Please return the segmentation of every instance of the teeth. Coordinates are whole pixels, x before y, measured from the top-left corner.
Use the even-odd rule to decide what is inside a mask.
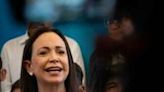
[[[53,71],[61,71],[63,69],[59,67],[51,67],[44,70],[48,71],[46,72]]]

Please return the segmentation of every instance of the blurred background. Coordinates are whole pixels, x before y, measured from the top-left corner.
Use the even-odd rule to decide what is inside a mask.
[[[14,38],[21,35],[25,33],[27,28],[27,23],[30,21],[42,21],[40,22],[48,21],[53,22],[54,27],[55,27],[61,30],[61,32],[70,37],[71,37],[76,40],[79,44],[80,45],[85,64],[86,70],[87,72],[88,68],[89,58],[94,48],[94,46],[95,38],[99,35],[107,34],[106,23],[107,20],[111,18],[114,12],[114,11],[121,10],[119,11],[124,10],[130,12],[134,16],[137,21],[138,25],[141,29],[141,31],[145,31],[145,33],[149,33],[150,32],[146,30],[152,29],[149,27],[147,27],[152,25],[154,6],[154,1],[152,0],[0,0],[0,51],[1,51],[3,44],[10,39]]]

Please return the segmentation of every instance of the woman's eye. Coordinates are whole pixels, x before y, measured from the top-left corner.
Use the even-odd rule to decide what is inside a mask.
[[[41,51],[40,53],[39,51],[39,55],[45,55],[49,52],[45,51]]]
[[[61,50],[57,52],[60,54],[65,54],[65,51]]]

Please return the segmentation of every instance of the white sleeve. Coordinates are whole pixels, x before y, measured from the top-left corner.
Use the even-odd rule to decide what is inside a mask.
[[[76,50],[77,51],[76,54],[75,58],[75,62],[80,66],[83,72],[83,82],[82,80],[83,85],[86,85],[86,75],[84,63],[82,55],[81,50],[78,44]]]
[[[8,50],[6,46],[7,46],[7,44],[3,46],[1,54],[2,64],[3,67],[2,68],[7,70],[5,71],[7,71],[5,80],[1,82],[2,92],[10,92],[12,83],[11,82],[11,74],[9,65],[9,61]]]
[[[67,38],[68,42],[71,52],[74,62],[78,64],[81,68],[84,76],[83,77],[83,82],[82,80],[83,85],[86,85],[86,75],[84,63],[81,51],[80,47],[76,41],[72,39],[68,39]],[[71,41],[73,42],[70,42]],[[71,43],[71,44],[70,45],[70,43]]]

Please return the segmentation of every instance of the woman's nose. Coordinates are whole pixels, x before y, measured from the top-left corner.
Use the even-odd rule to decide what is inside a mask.
[[[50,55],[49,60],[51,62],[55,62],[53,63],[59,62],[59,58],[57,54],[54,52],[53,51]]]

